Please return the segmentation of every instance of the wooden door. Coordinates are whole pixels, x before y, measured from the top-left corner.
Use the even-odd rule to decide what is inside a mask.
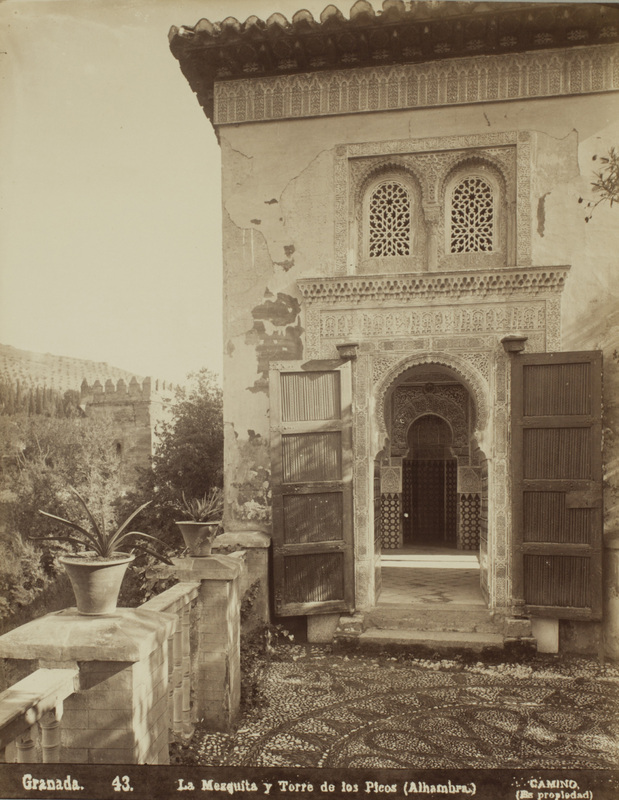
[[[445,460],[412,460],[412,530],[413,540],[418,543],[443,545],[445,536]]]
[[[512,415],[513,525],[515,541],[514,566],[514,597],[530,615],[571,619],[600,619],[602,610],[602,507],[601,408],[602,354],[597,351],[587,352],[528,354],[515,356],[512,361]]]
[[[353,531],[352,518],[352,395],[350,362],[330,361],[314,361],[303,364],[294,362],[270,371],[272,484],[273,498],[273,557],[275,613],[279,616],[304,615],[353,610],[354,604]]]
[[[457,459],[413,459],[404,461],[403,488],[404,537],[406,543],[456,547],[457,534]]]

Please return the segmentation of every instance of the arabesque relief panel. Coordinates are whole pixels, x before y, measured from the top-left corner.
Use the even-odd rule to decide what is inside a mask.
[[[237,124],[252,121],[348,114],[404,108],[414,108],[490,102],[523,98],[585,94],[619,88],[619,48],[611,44],[594,48],[584,47],[573,50],[555,50],[492,56],[445,59],[439,62],[361,68],[217,82],[214,87],[215,124]]]

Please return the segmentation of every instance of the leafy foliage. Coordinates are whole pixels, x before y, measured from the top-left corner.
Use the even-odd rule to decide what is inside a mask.
[[[114,501],[122,489],[119,477],[119,463],[114,446],[114,431],[109,421],[83,418],[60,418],[23,414],[0,417],[0,550],[4,556],[0,564],[0,594],[5,600],[0,605],[0,616],[8,615],[27,605],[57,577],[59,569],[55,556],[70,549],[65,542],[51,548],[47,541],[35,546],[29,542],[30,537],[45,536],[49,526],[38,512],[41,507],[52,513],[65,511],[71,515],[79,514],[80,503],[68,489],[69,484],[78,487],[81,494],[109,520],[114,518]]]
[[[114,447],[114,429],[109,419],[63,419],[21,415],[14,417],[0,417],[1,454],[4,466],[2,484],[8,496],[7,519],[15,533],[24,537],[44,535],[47,527],[38,513],[40,507],[53,513],[64,509],[73,514],[79,509],[79,503],[67,487],[73,486],[108,519],[113,518],[113,502],[122,490],[119,473],[120,463]]]
[[[175,397],[169,408],[169,419],[157,427],[157,440],[151,470],[143,471],[137,489],[126,496],[122,507],[125,512],[129,506],[134,507],[148,500],[153,500],[142,518],[161,535],[180,546],[181,538],[175,526],[183,496],[187,498],[202,498],[216,487],[221,487],[223,479],[223,401],[221,388],[217,385],[214,374],[206,369],[189,375],[190,386],[177,388]]]
[[[595,180],[591,184],[593,190],[598,196],[597,201],[588,201],[585,208],[590,209],[585,217],[585,222],[589,222],[592,217],[593,211],[597,206],[604,202],[608,202],[611,208],[615,203],[619,203],[619,153],[611,146],[607,156],[599,157],[600,162],[604,167],[594,174]],[[585,198],[579,197],[579,203],[583,203]],[[591,159],[595,161],[599,158],[595,155]]]
[[[40,386],[22,385],[19,380],[13,382],[5,380],[0,380],[0,415],[12,416],[17,414],[40,415],[51,417],[65,417],[84,416],[79,406],[80,394],[77,390],[69,390],[62,392],[47,386]]]
[[[82,506],[88,519],[89,527],[87,528],[78,523],[41,510],[38,512],[71,530],[71,534],[66,533],[42,537],[30,537],[36,540],[61,542],[65,541],[95,553],[97,557],[104,559],[111,558],[125,547],[135,548],[169,564],[173,563],[143,543],[144,541],[160,543],[159,539],[143,532],[127,530],[130,524],[149,503],[145,503],[135,510],[117,527],[109,529],[104,517],[98,522],[81,495],[73,487],[69,487]]]
[[[174,524],[179,515],[176,506],[182,497],[202,497],[214,487],[221,487],[223,471],[223,432],[222,393],[211,372],[203,370],[190,377],[188,389],[178,389],[171,405],[169,421],[161,425],[152,468],[143,470],[137,489],[124,493],[120,476],[120,462],[114,445],[116,434],[112,420],[36,413],[0,414],[0,552],[4,553],[0,567],[0,616],[13,613],[57,579],[57,554],[72,550],[69,542],[31,544],[29,538],[49,535],[49,521],[38,510],[76,520],[83,518],[84,510],[79,500],[67,487],[74,486],[95,515],[109,522],[126,517],[136,508],[150,502],[141,512],[141,527],[162,537],[173,546],[182,547],[182,539]],[[152,574],[156,565],[155,556],[143,552],[136,558],[132,573],[125,582],[129,596],[121,601],[137,605],[171,583]],[[66,396],[69,409],[77,396]]]
[[[215,376],[209,370],[203,369],[189,376],[191,383],[188,389],[181,387],[176,390],[175,401],[171,407],[171,421],[162,423],[157,432],[159,441],[153,460],[153,471],[156,485],[162,489],[170,490],[176,498],[184,492],[187,496],[202,497],[210,487],[222,485],[223,473],[223,402],[222,391],[215,381]]]
[[[200,498],[193,498],[187,499],[183,491],[182,496],[182,502],[177,505],[178,510],[195,522],[207,522],[220,520],[223,512],[223,495],[222,490],[218,487],[212,487],[209,493]]]

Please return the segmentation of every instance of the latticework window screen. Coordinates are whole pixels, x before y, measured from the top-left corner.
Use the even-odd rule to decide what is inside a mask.
[[[466,253],[493,252],[494,229],[495,223],[493,189],[489,183],[477,176],[468,176],[458,183],[453,190],[451,201],[451,226],[450,249],[451,253]]]
[[[375,189],[371,196],[369,206],[369,257],[400,256],[410,256],[411,240],[411,201],[407,189],[400,183],[390,180],[382,183]]]

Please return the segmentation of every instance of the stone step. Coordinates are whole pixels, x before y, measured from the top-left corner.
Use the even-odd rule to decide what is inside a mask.
[[[394,603],[390,604],[382,604],[365,614],[365,627],[379,629],[425,631],[467,632],[472,633],[499,633],[486,607],[477,605],[455,604],[447,608],[443,607],[439,608],[413,606],[409,604]]]
[[[496,633],[478,632],[428,631],[369,628],[355,639],[357,647],[372,649],[388,646],[403,647],[410,649],[417,647],[425,650],[440,651],[462,650],[478,652],[489,649],[503,649],[504,644],[503,635]]]

